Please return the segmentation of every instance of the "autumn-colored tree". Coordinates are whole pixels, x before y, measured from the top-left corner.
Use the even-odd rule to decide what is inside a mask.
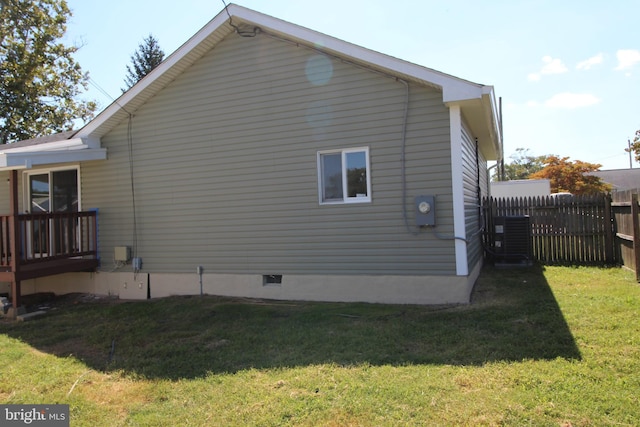
[[[589,172],[597,171],[602,166],[599,164],[594,164],[578,160],[570,161],[568,157],[560,157],[553,155],[547,157],[543,162],[545,166],[543,169],[529,176],[530,179],[549,179],[552,193],[567,192],[577,195],[597,193],[611,191],[611,186],[603,182],[599,177],[586,174]]]

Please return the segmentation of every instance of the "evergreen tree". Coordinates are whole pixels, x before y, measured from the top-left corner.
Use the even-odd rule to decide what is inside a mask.
[[[123,92],[130,88],[160,64],[164,58],[164,52],[160,47],[158,42],[151,34],[138,46],[138,50],[131,56],[131,66],[127,65],[127,75],[125,79],[126,87]]]
[[[95,102],[80,101],[75,98],[87,87],[89,78],[72,56],[79,48],[66,46],[58,41],[65,33],[67,20],[72,15],[65,0],[2,0],[0,10],[0,144],[8,143],[72,129],[74,120],[81,119],[85,122],[91,119],[96,108]]]

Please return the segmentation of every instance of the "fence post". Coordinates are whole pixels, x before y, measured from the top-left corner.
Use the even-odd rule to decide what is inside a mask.
[[[604,197],[604,205],[605,249],[605,258],[607,264],[612,265],[615,263],[614,254],[614,232],[612,218],[612,198],[611,194],[606,194]]]
[[[634,253],[635,263],[636,280],[640,283],[640,217],[639,219],[640,210],[638,204],[638,193],[631,194],[631,210],[633,229],[633,249]]]

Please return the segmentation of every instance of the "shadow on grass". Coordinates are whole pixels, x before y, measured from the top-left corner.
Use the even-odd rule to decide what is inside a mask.
[[[563,358],[580,359],[580,353],[540,267],[515,270],[500,270],[486,266],[474,290],[472,304],[461,306],[401,306],[395,305],[261,301],[212,297],[178,297],[136,302],[83,303],[64,306],[35,321],[23,323],[0,322],[0,332],[21,340],[38,349],[62,357],[76,357],[94,369],[105,371],[119,370],[134,376],[171,379],[200,377],[210,373],[236,372],[243,369],[288,367],[330,363],[341,365],[402,365],[425,364],[481,365],[489,362]]]

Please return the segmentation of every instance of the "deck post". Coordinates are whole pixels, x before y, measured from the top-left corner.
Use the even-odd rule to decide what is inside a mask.
[[[12,304],[16,313],[17,313],[21,303],[21,293],[20,280],[17,280],[20,264],[20,260],[19,229],[18,214],[19,210],[18,205],[18,179],[16,170],[11,170],[9,178],[10,188],[10,208],[11,214],[9,220],[10,246],[11,261],[10,261],[13,278],[11,285],[12,300]]]

